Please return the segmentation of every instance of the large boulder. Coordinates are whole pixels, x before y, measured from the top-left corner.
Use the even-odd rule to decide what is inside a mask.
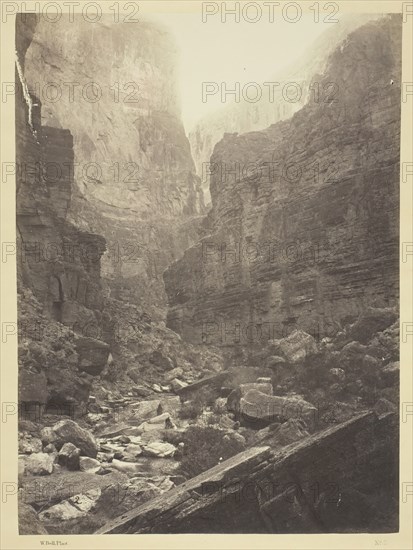
[[[259,391],[267,395],[273,395],[273,388],[271,383],[252,382],[252,383],[241,384],[240,386],[231,392],[227,399],[227,409],[230,411],[238,412],[240,407],[240,399],[247,393],[251,390]]]
[[[70,470],[79,470],[79,464],[80,450],[76,446],[69,442],[68,442],[63,445],[58,454],[58,460],[59,464],[65,467]]]
[[[107,364],[110,350],[109,345],[103,341],[87,337],[80,337],[76,342],[76,349],[79,356],[79,369],[88,373],[94,376],[99,375],[105,368]]]
[[[96,488],[88,491],[83,494],[77,494],[45,510],[39,514],[39,518],[46,523],[50,521],[65,521],[73,519],[77,519],[85,516],[93,510],[101,494],[101,488]]]
[[[245,394],[240,400],[240,412],[243,417],[252,421],[260,421],[269,422],[284,421],[295,418],[303,420],[309,427],[313,429],[317,421],[317,409],[311,404],[300,398],[292,397],[281,397],[268,395],[256,390],[252,389]]]
[[[317,346],[314,338],[310,335],[301,330],[294,330],[288,337],[278,340],[271,341],[270,347],[271,357],[282,357],[291,364],[297,364],[303,362],[307,356],[317,353]]]
[[[54,444],[59,451],[62,448],[64,444],[69,442],[76,446],[80,450],[80,454],[94,458],[96,458],[98,450],[98,444],[92,434],[79,426],[76,422],[67,419],[57,423],[50,429],[46,429],[42,431],[42,438],[44,442]]]
[[[349,329],[349,336],[353,339],[365,344],[377,333],[383,331],[395,323],[398,318],[397,312],[391,308],[375,308],[369,307],[361,314],[359,318]]]

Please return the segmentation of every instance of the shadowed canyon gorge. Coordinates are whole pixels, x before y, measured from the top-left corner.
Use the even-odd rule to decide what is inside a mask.
[[[177,85],[175,42],[166,27],[146,20],[134,25],[114,24],[108,15],[93,25],[78,16],[71,23],[64,17],[54,24],[29,13],[16,18],[16,195],[19,356],[19,520],[20,534],[145,533],[334,533],[395,532],[398,528],[399,288],[399,171],[400,167],[401,17],[394,15],[351,17],[336,32],[328,31],[283,78],[306,82],[315,93],[305,94],[298,104],[256,106],[256,119],[229,105],[185,134]],[[199,173],[205,161],[212,167],[207,194]]]

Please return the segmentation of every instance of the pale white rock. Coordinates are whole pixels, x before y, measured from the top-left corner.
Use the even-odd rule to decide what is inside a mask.
[[[55,460],[55,455],[53,454],[38,452],[40,453],[33,453],[26,458],[24,464],[24,470],[26,474],[37,475],[48,475],[52,473]]]
[[[79,460],[79,469],[82,471],[94,472],[98,470],[101,466],[101,464],[99,460],[88,457],[80,457]]]
[[[177,449],[172,444],[164,442],[158,441],[150,442],[150,443],[143,447],[144,454],[160,458],[165,458],[172,457]]]

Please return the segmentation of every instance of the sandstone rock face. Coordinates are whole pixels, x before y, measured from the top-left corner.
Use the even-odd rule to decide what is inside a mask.
[[[52,400],[55,406],[69,407],[69,400],[76,409],[87,399],[88,384],[78,380],[77,363],[73,332],[79,332],[85,323],[97,324],[102,307],[102,295],[100,279],[100,258],[105,249],[105,239],[91,232],[78,229],[68,219],[72,195],[74,157],[72,133],[60,125],[48,127],[42,114],[42,102],[34,89],[30,97],[25,72],[27,52],[31,45],[38,21],[36,16],[17,17],[16,32],[17,67],[16,72],[16,160],[19,168],[16,181],[17,249],[17,261],[19,304],[19,368],[19,400],[28,416],[34,413],[27,405],[35,403],[42,405],[37,421],[41,416],[48,401]],[[61,325],[70,327],[71,332]]]
[[[181,120],[175,85],[175,50],[168,33],[155,24],[117,25],[105,17],[92,28],[80,16],[70,25],[65,17],[55,24],[34,16],[17,17],[16,122],[17,198],[18,271],[21,387],[20,403],[25,404],[26,417],[38,421],[45,411],[73,417],[84,415],[92,378],[98,376],[115,379],[121,367],[135,365],[137,353],[143,353],[148,366],[161,373],[179,366],[168,348],[175,349],[186,376],[191,364],[185,356],[191,353],[176,334],[163,326],[159,328],[161,345],[155,346],[152,319],[160,324],[166,314],[166,299],[162,274],[165,268],[198,238],[198,228],[204,217],[203,199]],[[62,96],[55,102],[48,93],[51,84]],[[130,370],[135,381],[140,379],[135,370]],[[103,95],[94,102],[96,89]],[[110,67],[106,63],[117,52]]]
[[[222,346],[229,354],[243,356],[244,350],[259,351],[269,340],[283,338],[298,328],[318,339],[336,334],[342,324],[353,321],[369,306],[383,308],[395,306],[398,300],[398,225],[401,58],[401,19],[397,16],[387,16],[358,28],[331,54],[323,74],[316,79],[322,87],[332,82],[337,85],[336,91],[320,101],[308,101],[291,119],[279,122],[264,130],[238,135],[226,135],[215,147],[211,160],[219,165],[253,166],[255,170],[221,180],[219,174],[211,176],[212,209],[209,215],[209,235],[185,252],[184,257],[167,269],[164,275],[170,306],[167,324],[189,341]]]
[[[203,197],[181,120],[175,84],[175,47],[171,38],[162,27],[141,20],[130,25],[115,24],[109,14],[92,26],[79,15],[71,25],[65,15],[53,25],[42,19],[38,21],[32,40],[27,50],[24,73],[30,90],[39,90],[42,105],[42,123],[52,135],[62,133],[61,127],[68,128],[67,139],[73,140],[72,159],[75,165],[69,212],[70,219],[85,230],[103,235],[107,243],[107,252],[102,259],[103,275],[112,292],[112,296],[125,302],[138,303],[159,316],[165,308],[162,271],[194,241],[199,220],[203,213]],[[49,101],[44,91],[50,81],[61,91],[61,101]],[[72,90],[65,83],[77,83]],[[62,165],[62,179],[68,179]]]
[[[313,82],[314,75],[323,73],[329,56],[340,43],[345,39],[346,35],[376,16],[372,14],[358,14],[357,18],[341,16],[339,23],[335,23],[332,28],[322,34],[308,51],[292,67],[288,67],[279,73],[270,75],[269,82],[277,83],[273,96],[264,92],[258,102],[247,102],[242,96],[238,103],[225,104],[217,113],[213,113],[198,122],[189,132],[189,137],[192,153],[198,174],[201,178],[202,185],[206,198],[206,202],[210,202],[211,198],[209,194],[210,173],[221,171],[221,166],[211,163],[211,157],[215,146],[222,138],[225,132],[231,132],[243,133],[261,130],[279,121],[288,119],[305,104],[312,92],[310,87]],[[290,96],[286,92],[289,84],[299,91]],[[233,169],[235,165],[227,165],[227,171]],[[266,87],[260,83],[263,90]]]

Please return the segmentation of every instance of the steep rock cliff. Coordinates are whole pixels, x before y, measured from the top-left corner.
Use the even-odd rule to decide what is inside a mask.
[[[27,415],[40,416],[48,403],[54,402],[69,408],[75,408],[78,415],[80,405],[87,400],[90,383],[87,376],[82,376],[85,353],[95,355],[99,349],[104,351],[99,360],[91,361],[96,369],[104,368],[109,348],[104,342],[91,338],[81,339],[75,335],[84,321],[100,323],[103,304],[103,297],[100,278],[100,259],[105,250],[105,239],[91,232],[79,230],[67,219],[72,195],[72,180],[69,174],[58,182],[46,169],[52,164],[73,167],[73,137],[67,129],[49,127],[41,124],[41,101],[29,93],[24,75],[25,55],[33,37],[37,22],[36,16],[17,17],[16,30],[16,160],[18,168],[16,181],[17,261],[19,304],[19,385],[20,401]]]
[[[65,15],[57,22],[52,24],[43,19],[37,25],[33,39],[26,53],[25,75],[29,89],[37,91],[42,103],[42,123],[53,128],[68,127],[73,137],[74,165],[73,192],[68,216],[78,227],[104,235],[108,250],[102,259],[102,275],[112,296],[118,300],[139,304],[158,318],[164,317],[165,303],[162,275],[163,270],[196,240],[196,228],[203,211],[203,197],[181,121],[175,85],[175,47],[167,32],[156,25],[142,21],[125,24],[115,23],[112,16],[106,15],[97,23],[86,22],[79,14],[71,23]],[[66,166],[61,164],[62,179],[66,178]]]
[[[198,174],[201,178],[206,203],[210,201],[209,189],[210,181],[210,173],[213,169],[210,159],[215,146],[222,138],[224,133],[233,132],[243,133],[264,129],[270,125],[289,118],[320,92],[318,79],[313,76],[324,73],[329,56],[348,34],[368,21],[381,16],[373,14],[360,14],[356,15],[341,15],[340,20],[334,23],[330,23],[327,28],[299,60],[286,68],[274,74],[270,74],[266,81],[276,84],[271,93],[262,83],[258,83],[261,87],[262,95],[258,101],[247,101],[243,95],[238,103],[233,102],[222,106],[218,111],[202,118],[189,132],[189,137],[192,153]],[[327,94],[333,90],[326,89]],[[241,88],[245,83],[240,83]],[[321,94],[325,93],[321,88]]]
[[[289,120],[279,122],[262,131],[242,135],[228,134],[216,145],[211,161],[224,169],[211,177],[212,209],[208,218],[210,234],[184,253],[184,257],[169,268],[164,276],[170,304],[167,324],[189,341],[210,343],[228,347],[231,354],[260,349],[269,339],[284,336],[297,327],[321,338],[339,330],[343,323],[351,321],[368,305],[393,306],[398,300],[399,152],[401,64],[401,19],[397,16],[389,16],[367,24],[350,34],[330,56],[324,75],[315,77],[322,87],[335,82],[338,91],[336,96],[309,102]],[[221,178],[224,170],[234,172]]]

